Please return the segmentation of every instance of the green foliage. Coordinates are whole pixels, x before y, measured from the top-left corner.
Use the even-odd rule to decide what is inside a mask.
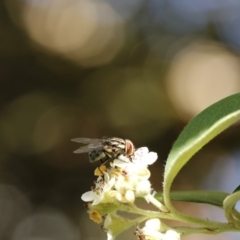
[[[214,192],[208,191],[172,191],[174,192],[170,192],[170,199],[173,201],[182,201],[200,203],[204,203],[213,205],[221,207],[223,206],[223,202],[225,198],[230,194],[228,193],[223,192],[219,192],[213,191]],[[158,193],[155,197],[159,200],[163,200],[162,194]]]
[[[184,235],[188,234],[197,233],[217,234],[218,233],[228,231],[240,231],[240,213],[235,208],[236,203],[240,200],[240,196],[239,185],[232,193],[201,191],[186,191],[170,192],[170,188],[174,179],[183,166],[190,160],[192,156],[211,140],[234,123],[240,119],[240,93],[228,97],[212,105],[203,111],[193,119],[189,123],[183,130],[173,146],[168,157],[165,169],[163,186],[164,188],[162,194],[158,193],[155,197],[159,200],[163,200],[165,205],[171,214],[173,214],[175,219],[178,219],[179,221],[193,223],[202,227],[193,229],[187,227],[178,230]],[[228,223],[215,222],[186,215],[176,210],[172,204],[172,201],[181,201],[210,204],[221,207],[224,211]]]
[[[238,120],[240,119],[240,94],[238,93],[222,100],[212,105],[203,111],[193,119],[189,123],[184,129],[174,144],[170,153],[167,160],[164,177],[164,197],[165,203],[167,207],[172,208],[169,196],[171,184],[179,171],[190,159],[194,154],[198,151],[207,143],[216,136]]]

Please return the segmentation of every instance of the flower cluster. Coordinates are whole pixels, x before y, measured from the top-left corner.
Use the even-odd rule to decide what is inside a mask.
[[[101,168],[97,170],[102,173],[96,181],[94,186],[91,191],[87,192],[82,195],[82,200],[86,202],[90,202],[95,205],[102,203],[106,203],[118,201],[124,203],[133,203],[137,197],[142,197],[146,199],[146,201],[151,202],[152,200],[153,192],[149,181],[150,173],[147,166],[153,164],[157,159],[157,154],[153,152],[149,152],[147,147],[143,147],[136,150],[134,156],[130,159],[122,155],[117,159],[112,162],[109,169]]]
[[[82,195],[82,200],[87,203],[90,218],[97,223],[103,223],[103,228],[107,231],[109,236],[115,236],[124,230],[134,225],[138,225],[139,219],[131,220],[125,219],[117,215],[117,211],[131,211],[132,206],[134,206],[135,198],[143,198],[149,203],[151,203],[161,211],[164,211],[164,207],[154,196],[154,192],[149,181],[150,175],[150,171],[148,170],[148,166],[154,163],[157,159],[157,154],[149,151],[147,147],[143,147],[136,150],[133,156],[130,158],[123,155],[112,161],[108,169],[104,164],[95,170],[95,175],[98,175],[95,185],[91,190]]]

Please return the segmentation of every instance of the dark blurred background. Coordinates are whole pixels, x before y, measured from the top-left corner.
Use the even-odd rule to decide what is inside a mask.
[[[83,193],[89,190],[94,180],[93,171],[98,165],[89,164],[87,154],[74,155],[72,152],[80,146],[70,141],[71,138],[80,137],[100,138],[104,136],[114,136],[131,139],[137,147],[146,146],[159,154],[159,161],[151,168],[153,187],[157,190],[161,191],[165,161],[174,141],[188,121],[202,110],[217,100],[240,91],[240,1],[197,0],[40,0],[5,0],[0,2],[0,106],[0,240],[88,240],[107,239],[99,226],[90,221],[80,198]],[[173,189],[183,190],[198,189],[219,190],[231,192],[240,184],[240,143],[239,138],[240,128],[237,124],[219,136],[195,156],[180,173],[173,185]],[[211,219],[224,221],[223,214],[209,208],[178,203],[177,207],[188,213]],[[183,239],[240,239],[238,234],[211,237],[200,235],[187,237]],[[119,238],[120,239],[134,239],[133,230]]]

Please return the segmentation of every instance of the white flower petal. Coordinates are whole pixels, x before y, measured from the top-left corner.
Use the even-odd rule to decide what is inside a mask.
[[[149,151],[147,147],[142,147],[140,148],[139,148],[135,151],[135,155],[142,156],[146,155]]]
[[[130,162],[126,162],[118,159],[116,159],[112,162],[112,166],[114,167],[118,167],[122,169],[125,169],[128,165]]]
[[[93,206],[99,204],[101,201],[102,203],[103,198],[103,194],[100,195],[95,197],[94,201],[92,203]]]
[[[148,180],[151,174],[149,170],[146,168],[142,168],[138,170],[135,174],[138,176],[139,180]]]
[[[158,240],[163,240],[165,235],[161,231],[161,221],[159,219],[155,218],[153,219],[149,219],[151,220],[146,221],[145,226],[142,230],[143,235],[147,238],[145,239]]]
[[[110,178],[109,174],[106,172],[104,172],[104,182],[109,182]]]
[[[155,152],[149,152],[148,148],[147,147],[143,147],[137,150],[136,151],[133,157],[132,162],[142,167],[147,167],[147,166],[152,164],[156,161],[158,156],[157,155]]]
[[[145,226],[145,228],[153,229],[154,230],[158,230],[156,231],[160,230],[160,227],[161,223],[159,219],[155,218],[153,219],[149,219],[151,220],[146,221]]]
[[[96,195],[94,192],[90,191],[89,191],[85,193],[81,196],[81,199],[85,202],[91,202],[95,199]]]
[[[121,202],[125,201],[124,200],[122,194],[118,192],[116,195],[116,199]]]
[[[147,165],[151,165],[156,161],[158,157],[157,153],[153,152],[149,152],[151,153],[148,153],[146,161],[147,161]]]
[[[149,237],[151,238],[147,238],[145,239],[158,240],[164,240],[162,239],[166,240],[164,238],[164,234],[157,231],[156,231],[149,229],[144,229],[143,231],[144,235]]]
[[[113,236],[108,232],[107,235],[107,240],[114,240],[116,238]]]
[[[132,190],[134,187],[135,182],[134,179],[135,179],[133,175],[133,178],[129,178],[125,179],[125,177],[121,175],[119,175],[117,180],[115,184],[115,188],[118,192],[123,193],[124,193],[128,190]]]
[[[115,178],[111,178],[107,184],[105,184],[103,191],[110,191],[114,185],[115,183]]]
[[[143,197],[150,194],[151,190],[151,185],[149,181],[140,181],[142,182],[138,182],[136,186],[136,196]]]
[[[127,163],[131,162],[130,161],[129,157],[123,156],[125,155],[122,155],[118,156],[118,159],[123,162]]]
[[[135,195],[133,191],[132,190],[128,190],[127,192],[126,190],[125,197],[127,201],[128,202],[129,202],[133,203],[135,200]]]
[[[180,240],[181,238],[180,233],[179,233],[174,230],[171,229],[167,231],[164,235],[163,240]]]

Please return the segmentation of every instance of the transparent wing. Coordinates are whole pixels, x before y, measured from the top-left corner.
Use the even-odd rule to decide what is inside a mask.
[[[83,146],[85,147],[81,147],[73,152],[74,153],[84,153],[92,151],[93,149],[96,150],[101,150],[102,148],[102,146],[97,148],[96,147],[94,148],[90,148],[87,146]]]
[[[102,142],[100,143],[92,143],[87,146],[89,149],[95,149],[102,148],[103,147],[103,143]]]
[[[83,146],[78,149],[73,152],[75,153],[82,153],[89,152],[93,150],[101,150],[103,146],[103,140],[101,139],[82,138],[74,138],[76,139],[71,139],[71,141],[77,142],[79,143],[88,144],[87,146]]]

